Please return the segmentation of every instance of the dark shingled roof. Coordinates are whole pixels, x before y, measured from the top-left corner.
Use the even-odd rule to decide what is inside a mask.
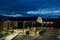
[[[17,21],[36,21],[38,17],[9,17],[11,18],[7,18],[6,20]]]
[[[0,21],[8,20],[13,21],[36,21],[38,17],[9,17],[0,15]]]

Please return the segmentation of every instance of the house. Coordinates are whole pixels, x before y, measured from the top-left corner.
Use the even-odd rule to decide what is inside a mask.
[[[44,20],[43,18],[43,23],[44,25],[42,26],[48,27],[59,28],[60,28],[60,18],[45,18]]]
[[[22,29],[24,33],[25,30],[30,30],[31,31],[37,32],[38,30],[43,29],[42,24],[43,21],[42,21],[42,18],[41,17],[18,17],[17,19],[16,17],[11,17],[4,20],[3,20],[3,30],[6,31],[10,30],[13,31],[14,29]],[[39,27],[39,28],[38,28]],[[40,27],[41,27],[41,28]],[[39,29],[40,28],[40,29]]]
[[[26,27],[28,26],[28,27],[32,27],[32,24],[33,26],[42,26],[40,24],[42,24],[42,18],[41,17],[18,17],[18,18],[9,18],[5,20],[9,20],[14,22],[14,26],[15,28],[17,27],[17,28],[23,28],[23,26]],[[34,25],[33,24],[34,24]],[[39,24],[39,25],[38,24]]]
[[[9,17],[7,18],[3,20],[2,19],[3,25],[3,30],[11,30],[18,29],[22,29],[24,33],[27,29],[28,30],[32,32],[35,32],[37,35],[38,32],[36,31],[40,31],[45,29],[47,30],[51,29],[49,30],[53,29],[54,25],[55,25],[55,21],[58,21],[54,19],[55,20],[51,19],[44,19],[40,17]],[[46,28],[47,28],[48,29],[46,29]]]

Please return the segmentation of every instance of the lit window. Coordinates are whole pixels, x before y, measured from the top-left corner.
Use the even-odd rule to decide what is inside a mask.
[[[42,22],[45,24],[47,22]]]
[[[47,22],[48,25],[50,22]]]
[[[53,22],[49,22],[52,24],[53,24]]]

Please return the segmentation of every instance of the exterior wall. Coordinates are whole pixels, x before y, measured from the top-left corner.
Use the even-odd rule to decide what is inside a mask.
[[[40,23],[42,23],[43,22],[41,17],[38,17],[36,21]]]
[[[18,21],[13,21],[13,26],[15,29],[18,28]]]
[[[3,31],[6,31],[14,29],[13,28],[13,22],[11,21],[4,21],[3,24]]]
[[[3,31],[3,21],[0,21],[0,31]]]

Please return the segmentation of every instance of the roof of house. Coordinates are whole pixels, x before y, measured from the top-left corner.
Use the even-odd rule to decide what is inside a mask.
[[[4,16],[0,16],[0,21],[8,20],[13,21],[36,21],[38,17],[10,17]]]
[[[36,21],[38,17],[4,17],[6,18],[1,18],[0,20],[4,21],[5,20],[16,21]]]
[[[17,21],[37,21],[38,17],[16,17],[18,18],[14,17],[9,17],[11,18],[7,18],[6,20]]]

